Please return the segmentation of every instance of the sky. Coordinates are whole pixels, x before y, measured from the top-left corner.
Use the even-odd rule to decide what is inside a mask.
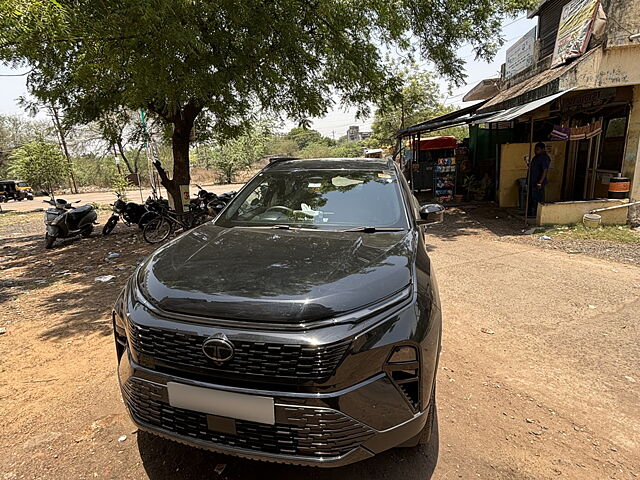
[[[482,79],[499,77],[501,65],[505,60],[506,50],[522,36],[536,25],[536,20],[527,19],[525,13],[514,19],[508,19],[503,22],[503,35],[506,40],[505,45],[500,49],[492,62],[476,61],[470,47],[466,46],[459,50],[459,54],[466,62],[467,78],[464,86],[453,89],[449,96],[447,82],[443,79],[439,79],[445,104],[463,107],[462,97]],[[27,68],[14,70],[0,64],[0,114],[25,114],[16,103],[17,98],[21,96],[27,96],[26,77],[22,76],[6,76],[23,73]],[[355,120],[355,110],[346,110],[337,106],[324,117],[312,119],[312,128],[317,130],[325,136],[338,138],[346,134],[347,128],[351,125],[358,125],[361,130],[370,130],[372,119],[360,120]],[[295,122],[286,122],[283,129],[287,130],[296,126]],[[426,72],[430,69],[427,61],[420,65]]]

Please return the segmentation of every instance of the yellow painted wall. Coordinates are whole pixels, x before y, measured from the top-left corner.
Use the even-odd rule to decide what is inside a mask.
[[[514,207],[518,205],[518,191],[517,178],[527,178],[527,166],[524,158],[529,155],[530,143],[518,143],[516,144],[505,144],[501,146],[501,153],[498,201],[500,207]],[[567,142],[544,142],[547,146],[547,152],[551,158],[551,165],[548,174],[548,183],[545,190],[545,200],[549,202],[561,200],[561,193],[566,146]]]
[[[566,225],[570,224],[581,223],[583,215],[594,209],[609,207],[628,203],[629,199],[601,199],[596,200],[568,202],[550,203],[541,204],[538,206],[537,219],[537,225]],[[627,222],[628,208],[620,208],[618,209],[601,212],[596,213],[602,217],[602,223],[607,225],[626,224]]]

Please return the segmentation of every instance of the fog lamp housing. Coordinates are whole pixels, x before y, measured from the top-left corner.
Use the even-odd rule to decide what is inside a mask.
[[[384,368],[385,372],[389,377],[394,385],[401,393],[413,411],[416,412],[420,409],[421,399],[419,354],[416,347],[409,345],[400,345],[394,347],[389,356]]]

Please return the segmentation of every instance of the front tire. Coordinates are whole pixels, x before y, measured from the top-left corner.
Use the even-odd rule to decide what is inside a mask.
[[[119,217],[115,215],[109,218],[109,219],[104,226],[102,232],[103,235],[108,235],[112,232],[116,225],[118,221]]]
[[[143,213],[138,222],[138,227],[139,225],[140,230],[143,230],[146,225],[153,219],[159,217],[158,213],[150,211]]]
[[[172,231],[172,223],[163,217],[160,216],[153,219],[146,224],[143,230],[143,238],[148,243],[153,244],[161,242],[167,239],[170,235]]]
[[[50,236],[47,232],[45,235],[45,248],[47,249],[51,249],[56,239],[56,237]]]

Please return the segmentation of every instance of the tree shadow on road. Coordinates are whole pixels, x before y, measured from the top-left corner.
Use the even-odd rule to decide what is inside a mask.
[[[40,339],[56,341],[94,333],[107,336],[111,333],[110,310],[117,296],[135,266],[153,249],[145,243],[135,229],[120,228],[107,238],[96,232],[88,239],[77,237],[57,241],[51,251],[44,248],[43,234],[23,231],[21,235],[3,239],[0,245],[0,257],[2,261],[0,272],[0,305],[11,305],[14,300],[20,299],[20,305],[26,304],[31,312],[30,316],[16,317],[15,321],[36,323],[45,320],[48,326],[40,335]],[[105,283],[95,281],[96,276],[113,275],[113,280]],[[120,256],[113,260],[106,259],[109,252],[118,252]]]
[[[183,445],[139,430],[137,437],[138,447],[145,471],[150,480],[166,480],[178,478],[189,480],[208,480],[215,478],[230,480],[261,480],[268,479],[289,480],[312,479],[316,480],[335,479],[345,480],[356,479],[382,479],[429,480],[432,476],[438,460],[439,448],[438,419],[436,414],[434,421],[434,429],[429,444],[411,448],[396,448],[381,453],[370,459],[343,467],[325,469],[321,468],[295,466],[249,460],[211,452]],[[218,465],[224,465],[224,471],[218,476],[214,472]]]

